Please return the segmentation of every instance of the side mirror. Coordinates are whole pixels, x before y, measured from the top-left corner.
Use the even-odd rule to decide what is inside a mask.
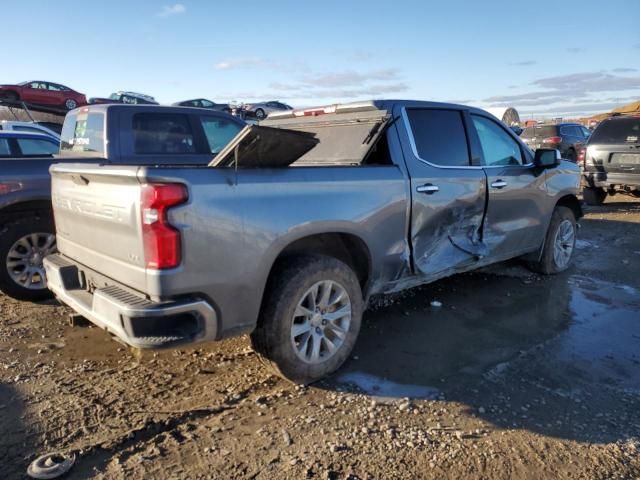
[[[534,159],[534,164],[536,167],[545,168],[553,167],[559,164],[561,157],[559,150],[555,149],[536,149]]]

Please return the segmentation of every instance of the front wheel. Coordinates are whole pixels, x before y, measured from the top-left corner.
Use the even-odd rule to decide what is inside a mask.
[[[346,360],[354,347],[360,328],[364,305],[359,281],[353,270],[344,263],[334,258],[320,255],[304,255],[291,258],[281,263],[269,280],[258,326],[251,336],[252,346],[278,374],[296,383],[306,384],[316,381],[337,370]]]
[[[570,266],[575,248],[577,233],[577,224],[575,216],[572,210],[563,206],[557,206],[554,210],[548,230],[545,238],[545,242],[540,260],[536,262],[530,262],[529,265],[532,270],[545,274],[554,274],[559,273],[565,270]]]
[[[47,289],[43,261],[44,257],[56,250],[55,232],[53,222],[46,218],[29,218],[6,225],[0,232],[0,290],[7,295],[16,299],[33,301],[46,299],[52,296],[51,292]]]
[[[255,114],[257,119],[261,120],[265,118],[266,116],[266,114],[264,110],[260,108],[256,110]]]
[[[73,99],[67,99],[64,104],[66,109],[68,110],[72,110],[76,108],[77,108],[77,102]]]

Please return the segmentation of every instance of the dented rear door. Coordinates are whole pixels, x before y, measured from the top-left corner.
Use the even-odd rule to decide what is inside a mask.
[[[404,131],[400,128],[406,164],[410,174],[411,202],[411,216],[410,235],[413,251],[414,268],[417,273],[430,277],[442,276],[447,273],[468,268],[484,255],[485,249],[480,239],[486,200],[486,178],[483,169],[472,165],[471,154],[462,110],[423,108],[402,108],[400,112],[404,119]]]

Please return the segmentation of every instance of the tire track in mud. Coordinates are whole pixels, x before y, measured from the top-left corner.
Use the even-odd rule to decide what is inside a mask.
[[[77,458],[74,470],[75,475],[91,475],[104,470],[111,461],[117,459],[120,466],[135,455],[143,451],[149,442],[157,444],[163,441],[166,435],[170,435],[179,441],[183,436],[179,429],[190,422],[197,421],[203,421],[229,411],[237,410],[246,401],[259,391],[259,397],[265,397],[264,386],[273,388],[279,382],[274,376],[270,376],[266,379],[254,382],[242,391],[236,393],[219,405],[211,407],[200,407],[179,411],[163,410],[153,410],[131,411],[130,414],[159,415],[170,415],[162,420],[148,420],[139,428],[132,429],[114,439],[100,442],[96,444],[74,449],[70,453],[76,454]]]

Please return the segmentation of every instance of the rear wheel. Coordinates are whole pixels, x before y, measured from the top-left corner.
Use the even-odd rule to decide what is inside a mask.
[[[251,336],[253,347],[278,374],[296,383],[307,384],[318,380],[338,369],[347,359],[353,348],[359,332],[364,305],[360,286],[357,276],[351,268],[335,258],[317,255],[305,255],[290,258],[278,266],[269,281],[258,326]]]
[[[42,262],[45,256],[55,252],[56,247],[54,226],[51,220],[44,218],[30,218],[6,225],[0,232],[0,290],[15,299],[35,301],[49,298],[53,296],[46,286],[46,279]]]
[[[583,190],[583,199],[587,205],[596,206],[602,205],[607,195],[607,193],[604,189],[600,188],[592,187],[585,187]]]
[[[66,109],[68,110],[72,110],[76,108],[77,108],[77,102],[73,99],[67,99],[64,104]]]
[[[533,270],[545,274],[554,274],[559,273],[565,270],[570,266],[575,248],[577,228],[577,223],[573,211],[569,208],[562,206],[556,206],[552,215],[551,221],[545,238],[545,242],[540,260],[536,262],[530,262],[529,267]]]
[[[255,113],[256,117],[256,118],[261,120],[265,118],[266,116],[264,109],[258,108]]]

